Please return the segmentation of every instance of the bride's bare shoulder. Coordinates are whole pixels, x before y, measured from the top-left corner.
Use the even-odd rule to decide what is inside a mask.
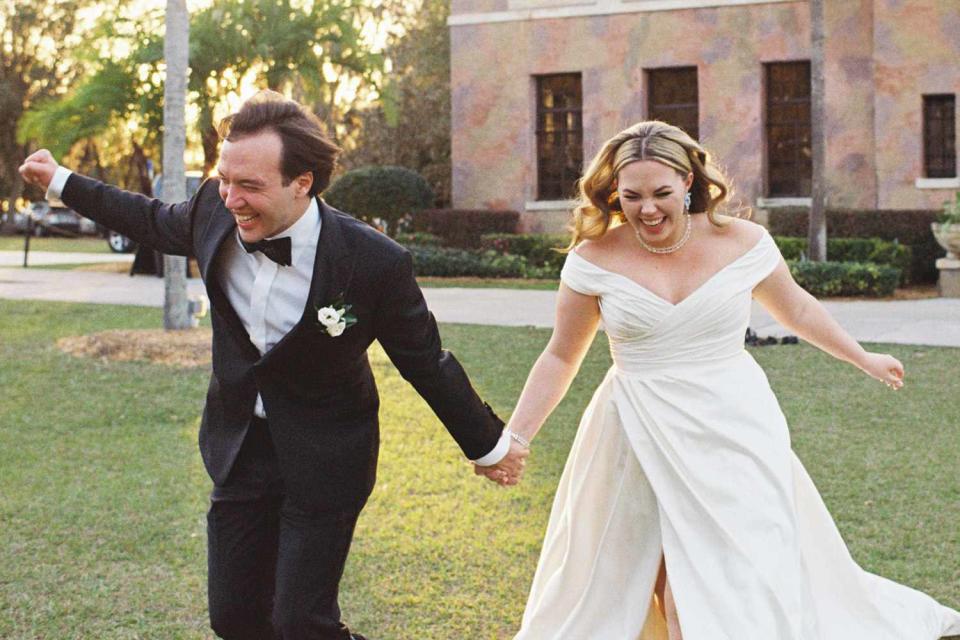
[[[722,226],[710,224],[713,233],[728,239],[728,241],[745,249],[750,248],[758,242],[765,231],[764,227],[757,223],[743,218],[721,215],[715,216]]]
[[[607,255],[616,250],[622,241],[621,237],[625,224],[619,227],[609,230],[601,236],[592,239],[584,240],[575,247],[574,251],[583,258],[592,262],[602,262]]]

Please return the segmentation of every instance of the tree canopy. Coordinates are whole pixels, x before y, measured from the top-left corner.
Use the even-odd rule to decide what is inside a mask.
[[[215,164],[217,149],[216,120],[228,111],[230,98],[240,94],[244,81],[283,92],[309,106],[326,121],[330,135],[339,140],[352,134],[345,115],[356,103],[377,96],[383,76],[384,57],[372,43],[368,29],[382,16],[382,9],[363,0],[221,0],[190,15],[189,100],[196,116],[194,140],[199,139],[205,171]],[[149,13],[134,21],[104,15],[83,44],[57,54],[72,58],[81,71],[71,89],[33,101],[18,120],[18,143],[46,146],[61,156],[74,152],[76,162],[88,161],[116,165],[121,162],[114,152],[144,165],[147,157],[158,158],[162,129],[162,59],[163,47],[162,12]],[[129,183],[146,170],[141,166],[138,171],[112,176],[116,181]],[[124,55],[104,55],[104,51],[125,50]]]

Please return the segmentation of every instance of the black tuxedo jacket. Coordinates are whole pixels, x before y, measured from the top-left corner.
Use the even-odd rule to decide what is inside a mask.
[[[225,241],[235,241],[236,223],[219,196],[217,180],[207,180],[190,201],[171,205],[72,173],[63,190],[62,200],[76,211],[165,254],[196,256],[210,299],[213,330],[212,371],[199,437],[201,454],[208,473],[217,485],[225,482],[252,419],[257,393],[262,397],[287,494],[305,507],[320,510],[362,507],[374,485],[379,441],[377,391],[366,353],[371,341],[378,340],[401,374],[429,404],[468,458],[475,459],[491,451],[500,437],[503,422],[480,400],[455,356],[441,348],[437,325],[414,278],[410,253],[381,233],[318,200],[322,222],[312,282],[301,320],[270,351],[261,356],[218,283],[216,256]],[[317,319],[316,310],[340,298],[350,306],[358,321],[337,338],[329,336]]]

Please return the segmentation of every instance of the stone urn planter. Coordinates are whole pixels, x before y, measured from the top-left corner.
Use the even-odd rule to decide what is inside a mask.
[[[955,260],[960,259],[960,223],[955,223],[951,224],[945,223],[932,223],[931,228],[934,236],[940,246],[948,252],[947,258]]]
[[[931,224],[932,232],[936,240],[947,252],[946,257],[938,259],[936,263],[939,273],[938,287],[941,297],[960,298],[960,190],[954,194],[954,200],[944,203],[943,213],[938,222]]]
[[[936,265],[940,273],[938,284],[939,292],[942,297],[960,298],[960,223],[932,223],[931,228],[936,241],[947,251],[947,256],[936,261]]]

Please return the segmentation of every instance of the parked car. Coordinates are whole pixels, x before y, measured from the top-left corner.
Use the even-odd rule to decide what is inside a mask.
[[[120,233],[110,230],[104,229],[104,235],[111,250],[116,253],[131,253],[137,250],[137,246],[134,241]],[[188,199],[195,194],[203,180],[203,173],[199,171],[186,171],[186,192]],[[155,178],[152,185],[153,193],[156,198],[163,199],[162,192],[162,175],[158,174]]]
[[[33,234],[38,237],[47,236],[72,236],[84,234],[94,236],[97,232],[97,224],[67,207],[61,201],[55,200],[53,201],[40,201],[31,203],[23,213],[19,221],[15,215],[15,221],[18,231],[27,232],[27,216],[33,219]]]
[[[29,220],[30,216],[29,207],[21,211],[14,211],[12,219],[14,227],[15,233],[20,234],[26,234],[30,229],[30,225]]]

